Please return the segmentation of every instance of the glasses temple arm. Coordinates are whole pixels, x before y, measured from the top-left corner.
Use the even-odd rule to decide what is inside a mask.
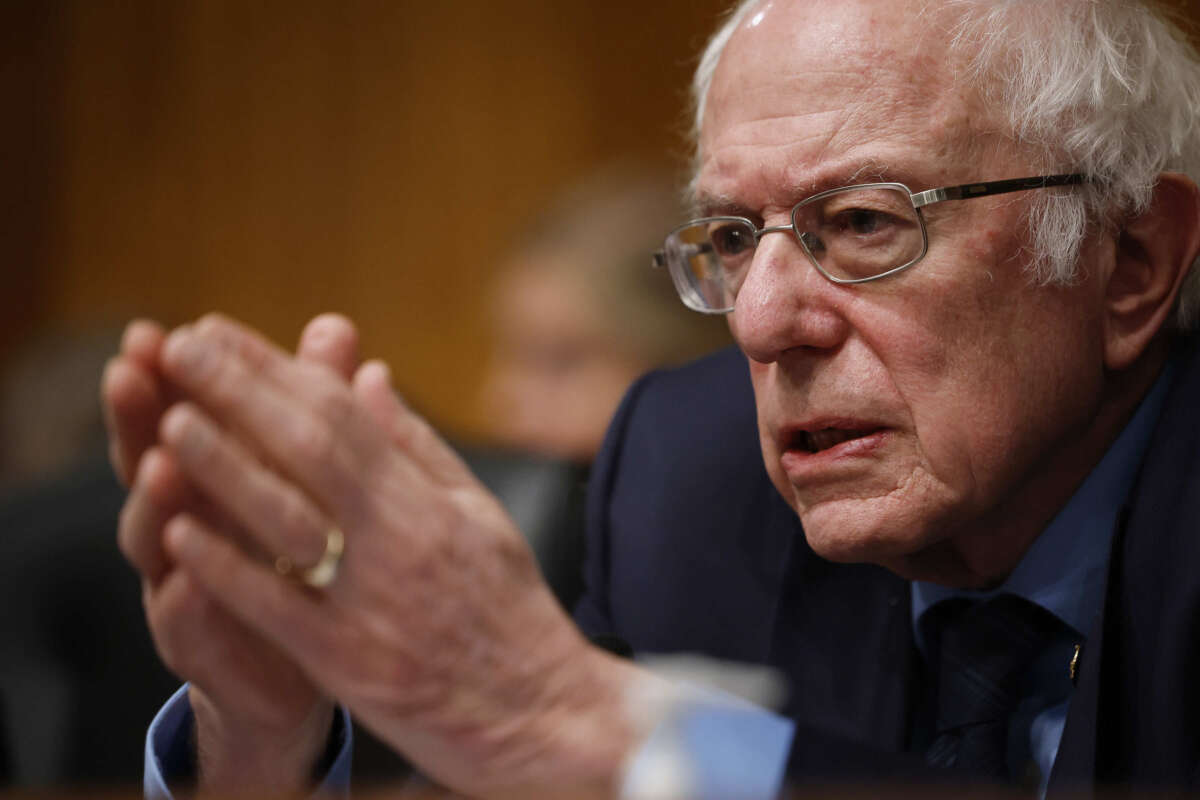
[[[991,182],[966,184],[934,189],[912,194],[913,207],[919,207],[946,200],[967,199],[976,197],[1042,188],[1082,184],[1087,181],[1087,175],[1072,173],[1003,180]]]

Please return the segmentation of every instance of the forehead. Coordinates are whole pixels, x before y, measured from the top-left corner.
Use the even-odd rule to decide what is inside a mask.
[[[749,12],[721,56],[707,99],[700,140],[700,168],[697,185],[701,197],[730,197],[756,205],[795,202],[795,196],[850,179],[889,176],[917,181],[923,171],[947,174],[975,159],[972,152],[984,138],[983,109],[973,93],[954,82],[959,66],[949,63],[947,40],[926,8],[931,4],[914,0],[842,0],[838,2],[773,0]]]

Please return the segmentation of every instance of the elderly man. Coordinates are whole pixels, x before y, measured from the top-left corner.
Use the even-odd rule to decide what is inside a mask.
[[[709,715],[702,696],[671,719],[698,794],[734,784],[740,796],[771,795],[785,760],[793,777],[951,776],[1058,786],[1101,781],[1194,785],[1200,776],[1200,724],[1193,676],[1200,663],[1199,435],[1193,410],[1200,401],[1200,360],[1191,330],[1200,307],[1200,190],[1184,173],[1200,174],[1200,66],[1171,28],[1140,4],[1112,1],[964,2],[744,2],[712,40],[697,72],[697,219],[671,232],[660,255],[687,306],[726,315],[740,349],[637,384],[616,417],[592,485],[589,591],[577,616],[586,631],[619,635],[640,651],[691,651],[776,665],[792,679],[787,721],[759,711]],[[150,791],[192,769],[207,788],[303,791],[346,760],[341,704],[433,778],[472,796],[509,796],[557,786],[638,793],[662,730],[621,711],[624,701],[667,691],[642,668],[591,646],[557,609],[511,523],[434,434],[393,396],[382,364],[357,365],[352,328],[330,316],[310,324],[294,360],[232,322],[212,317],[167,335],[147,322],[133,325],[104,382],[116,466],[132,487],[121,521],[121,545],[144,577],[147,614],[164,660],[191,684],[160,716],[149,739]],[[715,741],[718,752],[741,742],[743,757],[722,765],[704,753]]]

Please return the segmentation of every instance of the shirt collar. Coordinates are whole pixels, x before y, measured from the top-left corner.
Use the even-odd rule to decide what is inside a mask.
[[[948,598],[986,599],[1002,593],[1016,594],[1050,611],[1083,636],[1091,629],[1093,619],[1100,610],[1111,543],[1121,509],[1125,504],[1168,391],[1175,367],[1169,362],[1130,420],[1101,460],[1045,530],[1035,540],[1009,577],[997,588],[987,591],[967,591],[919,581],[912,583],[912,617],[915,630],[920,631],[919,618],[934,605]]]

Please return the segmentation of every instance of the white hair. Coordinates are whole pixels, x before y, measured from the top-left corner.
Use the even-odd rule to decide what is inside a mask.
[[[1006,117],[1008,134],[1046,170],[1081,172],[1091,179],[1083,191],[1040,192],[1031,200],[1032,270],[1038,281],[1067,284],[1078,277],[1080,248],[1091,226],[1142,213],[1149,207],[1159,174],[1170,171],[1200,178],[1200,61],[1178,28],[1147,3],[1128,0],[945,0],[927,4],[925,12],[950,13],[951,50],[963,58],[965,80]],[[693,78],[694,135],[697,146],[709,87],[724,48],[743,19],[761,0],[744,0],[733,9],[705,49]],[[1173,324],[1180,329],[1200,328],[1200,268],[1193,262],[1180,293]]]

